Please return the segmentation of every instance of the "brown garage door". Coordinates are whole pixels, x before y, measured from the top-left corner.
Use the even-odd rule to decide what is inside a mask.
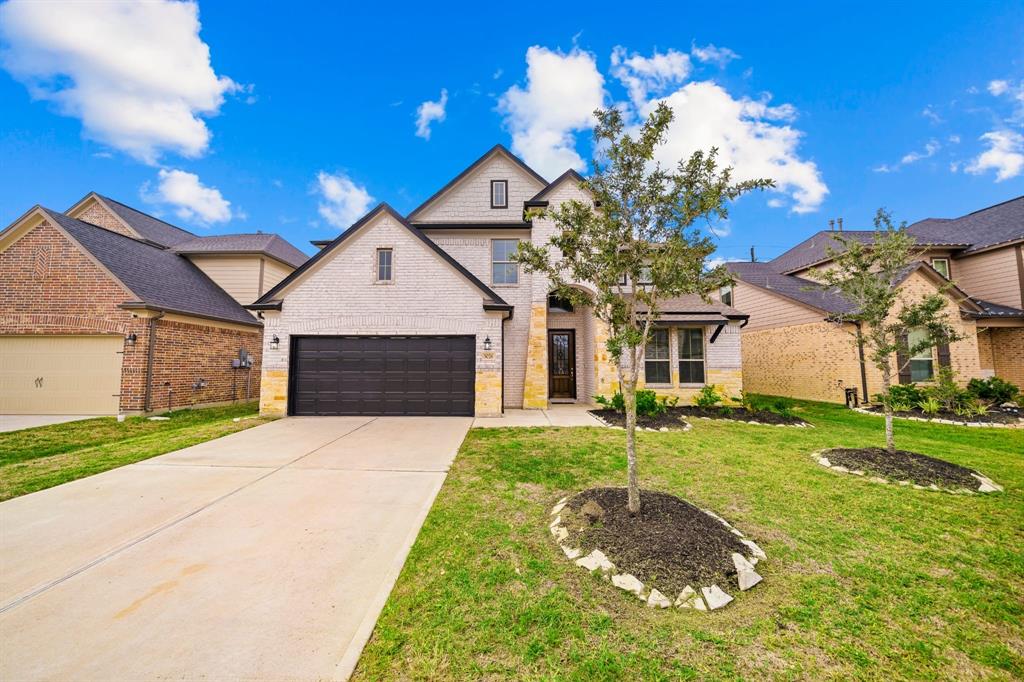
[[[295,415],[458,415],[472,416],[474,408],[475,361],[475,338],[470,336],[313,336],[292,338],[291,373],[291,413]]]

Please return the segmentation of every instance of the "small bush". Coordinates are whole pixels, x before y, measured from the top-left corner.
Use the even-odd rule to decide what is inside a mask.
[[[910,412],[913,403],[900,399],[894,399],[890,398],[889,404],[893,412]]]
[[[624,400],[623,395],[619,392],[610,397],[602,396],[595,396],[595,401],[602,406],[609,409],[612,409],[618,412],[624,412]]]
[[[724,401],[724,396],[719,392],[715,386],[710,384],[704,386],[694,398],[694,404],[698,407],[706,409],[715,407]]]
[[[925,389],[926,397],[933,398],[938,401],[944,410],[959,414],[958,410],[964,408],[967,404],[976,402],[973,396],[966,390],[962,388],[956,383],[955,374],[950,367],[940,367],[937,372],[934,385]]]
[[[776,396],[766,396],[741,392],[740,402],[745,409],[752,412],[763,411],[773,412],[782,416],[791,417],[795,415],[794,409],[795,403],[793,400],[784,397]]]
[[[667,409],[665,399],[659,399],[655,391],[643,389],[635,392],[637,416],[647,416],[651,417],[663,414]],[[612,409],[621,413],[625,411],[624,397],[620,391],[609,398],[604,396],[596,396],[595,401],[604,407]]]
[[[986,379],[971,379],[967,386],[967,391],[980,400],[992,405],[1000,405],[1004,403],[1016,401],[1020,393],[1019,386],[998,377],[991,377]]]
[[[888,394],[876,394],[874,397],[875,401],[883,404],[896,402],[903,404],[915,405],[927,398],[926,391],[914,384],[910,384],[901,384],[890,386]]]
[[[933,417],[938,414],[941,409],[941,404],[934,398],[927,398],[918,403],[918,406],[926,416]]]

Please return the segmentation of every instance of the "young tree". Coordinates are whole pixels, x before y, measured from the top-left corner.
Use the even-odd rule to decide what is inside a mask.
[[[730,168],[718,169],[716,149],[705,154],[699,151],[673,169],[664,168],[654,161],[655,150],[663,143],[674,112],[661,103],[633,136],[628,135],[619,109],[596,110],[595,149],[600,150],[601,159],[592,161],[593,172],[581,185],[593,202],[569,201],[539,213],[551,219],[557,228],[548,245],[521,244],[517,257],[527,270],[548,276],[554,292],[580,306],[590,306],[595,316],[609,326],[608,351],[615,363],[625,406],[628,473],[628,510],[635,515],[640,509],[635,432],[636,426],[636,387],[644,349],[658,314],[658,301],[685,294],[705,295],[732,280],[722,266],[706,269],[706,258],[716,249],[709,237],[702,236],[698,222],[727,218],[727,203],[749,190],[772,186],[770,180],[732,181]],[[585,283],[593,293],[574,287],[574,283]]]
[[[918,300],[908,300],[900,294],[898,283],[920,255],[913,237],[905,231],[906,223],[895,226],[891,214],[884,209],[879,209],[874,220],[876,230],[873,241],[865,243],[836,234],[834,238],[839,244],[838,248],[828,247],[832,267],[823,272],[822,283],[833,288],[852,304],[853,312],[835,315],[835,323],[856,322],[856,342],[867,350],[869,360],[881,373],[887,450],[891,453],[895,452],[892,405],[889,394],[893,377],[906,369],[912,358],[937,346],[948,344],[963,338],[950,324],[945,311],[947,299],[941,290]],[[911,343],[912,332],[916,332],[916,339]]]

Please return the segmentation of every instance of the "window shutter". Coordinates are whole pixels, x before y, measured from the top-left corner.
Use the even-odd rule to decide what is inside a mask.
[[[903,384],[908,384],[912,383],[911,376],[911,371],[909,362],[909,358],[906,351],[908,342],[908,335],[903,335],[900,340],[900,344],[901,350],[897,350],[898,379],[898,383]]]
[[[951,363],[950,358],[950,350],[948,344],[942,344],[937,346],[937,354],[939,366],[944,367],[949,367]]]

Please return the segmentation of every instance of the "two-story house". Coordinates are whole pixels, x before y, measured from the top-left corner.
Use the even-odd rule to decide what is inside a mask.
[[[103,415],[151,411],[248,399],[259,394],[262,323],[244,308],[307,260],[303,253],[273,233],[200,236],[92,191],[64,212],[35,206],[0,234],[0,414],[48,414]]]
[[[948,297],[948,316],[964,339],[911,359],[899,378],[901,383],[932,381],[938,365],[951,365],[961,382],[994,375],[1024,386],[1024,197],[1020,197],[952,219],[924,219],[905,228],[916,239],[920,260],[896,283],[905,295],[914,297],[940,290]],[[853,342],[852,325],[839,326],[830,321],[836,314],[850,312],[851,306],[842,297],[819,284],[821,271],[829,267],[828,247],[841,248],[833,231],[821,231],[768,262],[728,263],[738,281],[719,297],[750,314],[749,324],[743,330],[744,383],[749,391],[836,402],[844,401],[844,389],[857,387],[860,399],[880,392],[880,374],[870,363],[862,364],[859,350]],[[842,231],[841,236],[869,243],[874,239],[874,230]]]
[[[249,308],[262,314],[265,326],[260,410],[266,414],[329,415],[497,415],[506,407],[543,408],[556,401],[591,403],[595,395],[610,394],[617,389],[617,374],[606,349],[607,329],[588,309],[576,309],[551,294],[548,278],[526,271],[510,259],[522,240],[545,245],[555,229],[549,219],[524,220],[525,208],[549,206],[572,199],[587,201],[578,174],[570,170],[550,183],[499,144],[482,156],[406,217],[382,203],[337,237]],[[705,303],[695,296],[666,302],[645,361],[644,383],[660,392],[688,396],[707,383],[718,384],[732,396],[741,389],[740,327],[747,317],[727,304]]]

